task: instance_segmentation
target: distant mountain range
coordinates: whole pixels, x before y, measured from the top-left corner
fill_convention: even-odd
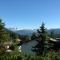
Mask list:
[[[56,34],[60,34],[60,29],[50,29],[49,28],[48,33],[52,33],[50,32],[53,31],[55,35]]]
[[[30,35],[31,37],[32,33],[37,32],[37,29],[30,30],[28,29],[22,29],[24,30],[20,30],[14,31],[17,33],[21,35]],[[54,34],[60,34],[60,29],[50,29],[46,31],[49,33],[51,33],[51,31],[54,31]]]
[[[32,34],[32,33],[36,32],[36,30],[32,30],[25,29],[21,30],[18,30],[15,32],[21,35],[27,35],[31,36]]]

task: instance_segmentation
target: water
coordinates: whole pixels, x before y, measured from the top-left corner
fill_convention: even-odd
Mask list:
[[[36,54],[32,51],[32,47],[34,47],[37,43],[37,41],[33,41],[35,40],[31,41],[22,45],[21,48],[21,52],[25,53],[26,54]]]

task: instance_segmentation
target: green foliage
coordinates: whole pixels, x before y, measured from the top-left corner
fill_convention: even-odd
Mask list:
[[[5,34],[6,34],[4,30],[4,24],[0,18],[0,43],[5,40]]]
[[[25,57],[25,55],[18,52],[14,51],[15,52],[5,53],[1,55],[0,56],[0,60],[60,60],[60,51],[56,52],[52,51],[49,51],[45,56],[39,55],[41,56],[34,56],[26,55]]]
[[[48,40],[46,40],[48,36],[47,35],[46,30],[43,22],[41,26],[37,31],[38,33],[38,37],[36,38],[35,32],[32,36],[32,38],[33,40],[38,38],[38,43],[35,47],[35,52],[38,54],[40,54],[39,56],[37,55],[31,56],[33,55],[24,55],[22,51],[22,54],[20,51],[19,53],[18,47],[16,41],[16,39],[21,38],[24,40],[25,40],[25,42],[29,41],[30,39],[30,37],[28,36],[20,36],[13,32],[8,30],[9,31],[6,31],[4,25],[5,25],[2,21],[0,18],[0,60],[60,60],[60,51],[57,51],[57,52],[53,50],[51,51],[47,51],[47,54],[46,52],[45,45],[46,47],[45,42]],[[10,48],[12,51],[10,52],[6,52],[6,48],[5,50],[3,43],[4,45],[4,42],[6,42],[11,39],[11,37],[13,41],[14,39],[13,43]],[[54,34],[52,33],[54,32],[51,32],[51,36],[52,38]],[[47,47],[49,47],[48,44]],[[56,48],[58,47],[56,46],[55,46]],[[36,49],[37,47],[37,51]],[[43,54],[41,54],[41,53],[42,53]]]
[[[45,43],[47,35],[46,30],[43,22],[41,26],[37,31],[38,33],[38,43],[34,48],[35,50],[33,51],[37,52],[35,53],[39,55],[44,53],[45,47]]]
[[[10,48],[11,50],[15,50],[16,46],[15,44],[12,44]]]
[[[27,35],[23,36],[23,41],[26,42],[30,41],[31,39],[31,37]]]
[[[36,40],[37,38],[36,33],[33,33],[31,37],[31,40]]]
[[[21,59],[20,53],[15,51],[16,52],[5,53],[1,55],[0,56],[0,60],[16,60],[20,57]]]
[[[38,37],[41,38],[39,39],[43,41],[46,40],[46,30],[43,22],[40,28],[40,29],[37,30],[38,34]]]
[[[5,25],[0,18],[0,43],[3,42],[8,41],[10,38],[9,33],[5,31]]]
[[[51,31],[51,36],[49,37],[54,38],[55,38],[55,36],[54,31]]]
[[[5,42],[9,41],[10,38],[9,35],[5,30],[4,24],[5,25],[0,18],[0,51],[2,54],[5,50],[4,43]]]

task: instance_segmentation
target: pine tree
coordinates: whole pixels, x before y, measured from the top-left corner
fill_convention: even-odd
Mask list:
[[[5,26],[3,25],[5,25],[0,18],[0,52],[5,50],[4,46],[4,42],[7,42],[9,39],[9,35],[5,30]]]
[[[46,38],[46,30],[43,22],[40,28],[40,29],[37,30],[38,34],[38,41],[37,39],[38,43],[34,48],[34,50],[38,55],[43,54],[45,46],[44,48],[45,44]]]
[[[0,43],[2,41],[4,30],[4,22],[3,24],[1,18],[0,21]]]
[[[33,33],[31,37],[31,40],[35,40],[37,38],[36,33]]]
[[[54,31],[51,31],[51,37],[50,35],[51,38],[55,38],[54,33]]]
[[[5,28],[5,24],[3,23],[1,19],[0,20],[0,42],[3,42],[8,41],[9,37],[9,33],[7,32],[6,32]]]

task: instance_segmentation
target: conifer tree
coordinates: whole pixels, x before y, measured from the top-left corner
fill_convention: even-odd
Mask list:
[[[54,33],[54,31],[51,31],[51,38],[55,38]]]
[[[37,38],[36,33],[33,33],[31,37],[31,40],[35,40]]]
[[[0,18],[0,52],[5,50],[4,46],[4,42],[7,42],[9,39],[9,35],[5,30],[5,26],[3,25],[5,25]]]
[[[5,28],[5,24],[3,23],[1,19],[0,20],[0,42],[3,42],[8,41],[9,37],[9,33],[7,32],[6,32]]]
[[[43,22],[41,26],[37,31],[38,33],[38,41],[37,39],[38,43],[34,48],[34,50],[38,55],[43,54],[44,50],[45,43],[46,39],[46,30]]]
[[[0,21],[0,43],[2,41],[4,30],[4,22],[3,24],[1,18]]]

